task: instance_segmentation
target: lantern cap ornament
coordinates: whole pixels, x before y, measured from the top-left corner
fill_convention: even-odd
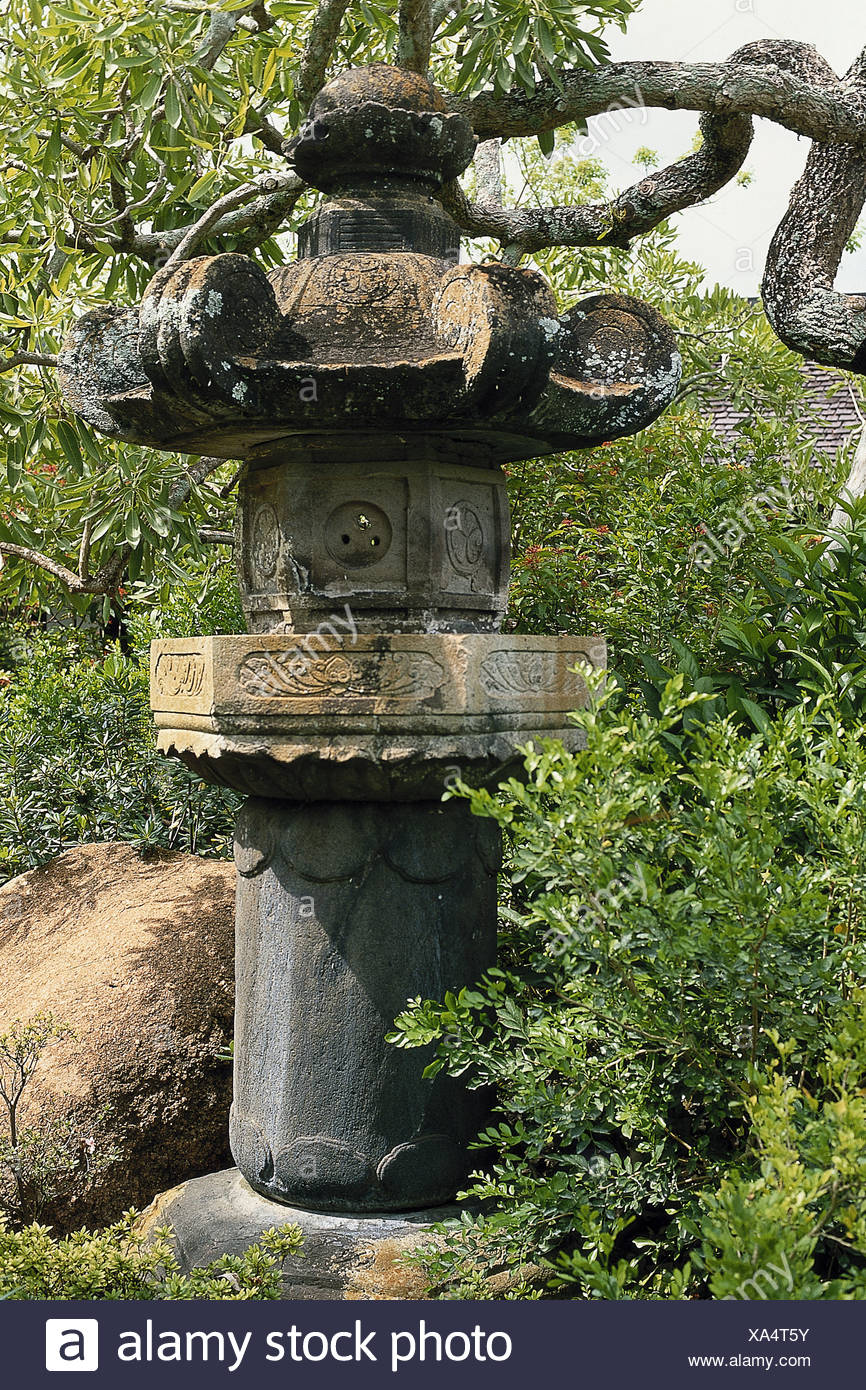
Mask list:
[[[366,178],[415,179],[433,189],[462,173],[473,157],[476,141],[468,120],[449,110],[441,93],[424,77],[383,63],[346,71],[327,84],[313,101],[306,121],[285,152],[299,175],[314,187],[327,192],[340,186],[355,187]]]

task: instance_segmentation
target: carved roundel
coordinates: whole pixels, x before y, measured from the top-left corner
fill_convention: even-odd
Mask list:
[[[276,512],[269,502],[262,502],[254,514],[252,525],[251,546],[252,561],[256,574],[263,579],[272,578],[276,572],[278,563],[280,542],[279,524]]]
[[[349,569],[367,568],[378,563],[388,552],[392,539],[392,526],[386,513],[374,504],[353,501],[341,504],[332,511],[325,524],[324,533],[325,545],[332,558],[342,567]]]
[[[450,563],[456,572],[467,577],[475,573],[482,559],[484,548],[484,531],[482,521],[476,509],[469,502],[461,501],[449,508],[446,518],[446,547]]]

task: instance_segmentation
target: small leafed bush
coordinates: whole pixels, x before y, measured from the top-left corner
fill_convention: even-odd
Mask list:
[[[171,1244],[169,1228],[163,1228],[148,1240],[135,1228],[133,1214],[98,1234],[82,1230],[57,1241],[46,1227],[33,1224],[17,1232],[9,1231],[5,1218],[0,1212],[0,1298],[28,1300],[194,1300],[272,1300],[281,1297],[280,1273],[283,1260],[300,1249],[302,1238],[297,1226],[267,1231],[241,1256],[225,1256],[205,1267],[182,1273]]]
[[[82,653],[82,640],[75,634],[29,635],[21,642],[15,663],[0,694],[0,881],[35,867],[81,842],[124,840],[146,850],[154,848],[176,849],[213,857],[229,856],[236,797],[225,789],[207,786],[176,761],[159,755],[149,705],[147,669],[143,662],[117,651]]]
[[[493,1123],[477,1143],[484,1159],[469,1190],[483,1212],[431,1262],[431,1278],[442,1289],[462,1288],[479,1264],[514,1266],[547,1255],[554,1278],[579,1297],[684,1297],[738,1287],[764,1255],[735,1203],[776,1213],[777,1235],[807,1296],[830,1297],[858,1282],[866,1265],[866,1176],[852,1154],[863,1138],[864,1051],[853,1047],[864,976],[863,904],[866,885],[866,733],[861,725],[847,726],[827,701],[792,708],[757,732],[728,717],[694,725],[682,744],[683,718],[704,699],[675,678],[661,691],[657,717],[622,707],[612,687],[576,718],[588,742],[577,754],[549,742],[526,753],[526,784],[511,780],[496,795],[463,789],[475,812],[497,820],[505,834],[510,866],[502,918],[500,963],[481,983],[437,1002],[417,1000],[398,1022],[396,1040],[404,1046],[440,1043],[432,1065],[498,1088]]]

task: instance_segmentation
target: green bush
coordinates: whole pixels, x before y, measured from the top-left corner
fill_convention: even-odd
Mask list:
[[[398,1022],[397,1041],[408,1047],[439,1040],[433,1064],[498,1088],[495,1120],[478,1144],[494,1154],[470,1187],[484,1214],[431,1265],[431,1277],[447,1288],[477,1266],[484,1249],[490,1262],[515,1265],[544,1253],[566,1259],[558,1273],[582,1294],[609,1297],[676,1297],[709,1291],[718,1275],[697,1268],[702,1193],[758,1176],[750,1101],[755,1076],[772,1065],[780,1037],[803,1085],[819,1104],[835,1102],[827,1062],[866,965],[862,920],[866,871],[866,736],[861,726],[846,727],[829,704],[793,708],[758,733],[719,719],[692,729],[687,758],[667,739],[703,697],[681,695],[682,676],[662,692],[658,717],[620,710],[610,689],[575,720],[586,733],[586,750],[572,754],[549,742],[526,756],[527,784],[509,781],[497,796],[465,790],[475,812],[497,819],[508,839],[511,884],[503,912],[500,965],[482,983],[438,1003],[417,1000]],[[841,1251],[825,1229],[816,1235],[812,1254],[832,1284]],[[858,1268],[866,1264],[866,1246],[857,1227],[848,1254]]]
[[[733,607],[748,612],[759,576],[772,574],[780,538],[797,528],[809,535],[819,532],[845,464],[825,459],[818,471],[812,447],[800,437],[797,419],[755,424],[731,444],[723,444],[698,414],[668,415],[640,435],[586,452],[512,465],[508,483],[514,521],[515,551],[507,624],[518,632],[604,634],[610,646],[612,664],[630,683],[642,673],[640,658],[645,652],[674,667],[675,642],[684,643],[702,664],[715,659],[719,632]]]
[[[830,1041],[825,1060],[818,1069],[818,1085],[806,1083],[798,1067],[791,1075],[792,1044],[779,1044],[780,1057],[746,1101],[761,1169],[756,1175],[732,1174],[715,1193],[705,1194],[695,1230],[702,1243],[697,1262],[706,1274],[713,1297],[732,1298],[866,1299],[866,1078],[866,994],[859,990],[849,1009],[843,1011],[839,1034]]]
[[[230,853],[233,817],[238,799],[233,793],[204,784],[177,762],[159,756],[149,705],[147,667],[115,648],[106,654],[90,649],[77,632],[22,635],[16,649],[16,661],[0,694],[0,880],[33,868],[80,842],[124,840],[145,851],[154,848],[179,849],[224,858]]]
[[[656,709],[660,689],[677,668],[686,676],[687,687],[715,697],[701,708],[704,721],[730,710],[746,717],[761,728],[768,718],[809,698],[829,694],[845,720],[861,720],[866,709],[866,505],[862,501],[848,507],[848,524],[819,536],[796,527],[770,537],[763,563],[750,565],[748,591],[734,595],[720,623],[714,648],[702,662],[696,652],[680,642],[670,643],[676,659],[667,667],[645,653],[640,659],[647,678],[639,681],[651,709]]]
[[[4,1215],[0,1212],[0,1298],[27,1300],[188,1300],[197,1299],[220,1300],[279,1299],[281,1291],[280,1272],[283,1259],[301,1249],[301,1231],[295,1226],[264,1232],[258,1244],[249,1248],[243,1256],[225,1256],[205,1267],[181,1273],[167,1227],[160,1230],[148,1241],[135,1227],[133,1214],[98,1234],[81,1230],[57,1241],[45,1227],[34,1224],[14,1233],[8,1229]]]

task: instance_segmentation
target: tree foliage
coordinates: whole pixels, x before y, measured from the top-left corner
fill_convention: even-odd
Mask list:
[[[603,244],[625,249],[679,208],[691,205],[738,171],[749,148],[752,112],[767,115],[821,142],[815,148],[848,152],[832,177],[848,176],[837,222],[849,220],[866,185],[853,163],[866,143],[866,107],[858,64],[842,82],[803,44],[751,45],[725,64],[609,64],[605,29],[626,24],[637,0],[599,0],[574,6],[562,0],[381,1],[169,0],[155,7],[136,0],[7,1],[0,61],[0,157],[4,200],[0,213],[0,409],[5,445],[0,463],[0,591],[14,601],[55,602],[64,585],[78,613],[126,585],[152,585],[156,553],[169,580],[203,564],[205,547],[228,542],[234,468],[99,440],[66,408],[56,389],[54,361],[67,321],[90,306],[138,299],[154,270],[179,249],[254,253],[266,266],[292,254],[293,229],[310,208],[311,195],[283,161],[284,145],[330,72],[373,60],[397,61],[430,73],[486,142],[525,136],[531,145],[517,154],[530,174],[509,211],[492,185],[478,183],[475,203],[454,185],[442,197],[478,247],[517,260],[533,251],[562,293],[608,273]],[[687,158],[621,192],[545,175],[534,136],[546,154],[595,113],[642,103],[703,111],[704,142]],[[840,323],[849,361],[858,344],[856,310],[831,292],[835,266],[821,262],[821,247],[839,240],[827,227],[838,199],[823,197],[823,233],[814,254],[826,272],[804,350],[823,352],[813,341],[816,318]],[[615,277],[640,292],[640,268],[623,264]],[[810,244],[798,232],[797,255]]]

